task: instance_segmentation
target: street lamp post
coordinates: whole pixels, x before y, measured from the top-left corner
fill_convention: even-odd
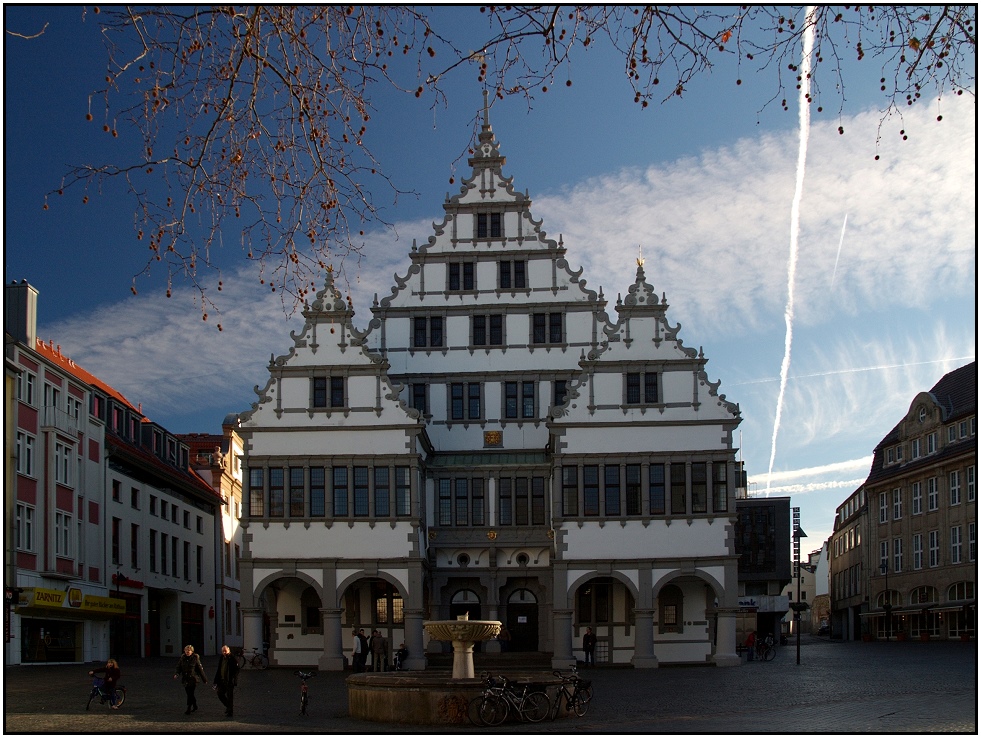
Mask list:
[[[890,641],[891,631],[891,611],[892,607],[891,600],[891,595],[888,586],[888,563],[883,561],[880,565],[880,570],[885,578],[885,586],[883,596],[884,601],[883,605],[886,615],[886,627],[887,641]]]
[[[797,581],[797,593],[796,602],[790,605],[793,610],[796,634],[796,663],[800,666],[801,624],[801,612],[807,608],[806,604],[801,602],[801,575],[800,552],[800,539],[807,536],[800,527],[800,507],[793,507],[793,519],[794,529],[793,538],[794,560],[794,575]]]

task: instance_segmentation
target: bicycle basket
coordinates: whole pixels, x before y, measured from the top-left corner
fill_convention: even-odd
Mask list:
[[[580,679],[576,687],[577,691],[583,691],[591,687],[592,681],[590,680]]]
[[[93,687],[101,687],[105,684],[105,679],[101,677],[94,677],[93,682]]]

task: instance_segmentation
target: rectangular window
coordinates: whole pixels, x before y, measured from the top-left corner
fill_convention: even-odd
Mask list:
[[[289,492],[290,518],[305,517],[305,511],[304,469],[300,467],[290,467],[289,474]]]
[[[149,495],[149,514],[153,516],[157,516],[157,498],[153,495]]]
[[[922,487],[920,482],[913,482],[911,485],[911,509],[914,516],[922,513],[922,504],[923,502]]]
[[[879,572],[888,571],[889,563],[889,541],[880,541],[880,557]]]
[[[168,512],[169,508],[166,500],[161,500],[161,517],[164,521],[168,520]]]
[[[176,536],[171,536],[171,576],[177,577],[178,567],[178,546],[179,542]]]
[[[468,480],[464,478],[458,478],[454,480],[455,511],[454,522],[455,526],[467,526],[469,523],[469,511]]]
[[[16,519],[16,527],[15,532],[16,536],[15,545],[16,549],[31,552],[34,550],[34,508],[17,502],[15,515]]]
[[[626,515],[632,516],[641,515],[642,511],[641,468],[639,464],[626,465],[625,493],[626,511]]]
[[[929,532],[928,545],[928,553],[929,555],[928,564],[931,568],[939,566],[939,552],[940,548],[939,531],[935,530]]]
[[[567,384],[566,380],[555,380],[553,383],[553,406],[560,406],[564,404],[567,396]]]
[[[604,468],[604,492],[605,516],[610,517],[620,516],[621,512],[620,495],[620,470],[618,466],[614,465],[606,465]]]
[[[333,504],[335,517],[344,517],[348,516],[349,484],[348,468],[344,467],[334,467],[332,476],[333,478]]]
[[[451,383],[450,388],[450,420],[479,420],[481,416],[481,383]]]
[[[428,318],[424,317],[417,317],[413,318],[413,348],[443,347],[443,320],[442,316],[432,316]]]
[[[665,468],[665,464],[651,464],[649,468],[650,504],[650,513],[653,515],[664,515],[666,510],[665,504],[666,496],[666,489]]]
[[[938,435],[935,431],[927,435],[927,453],[932,454],[936,452],[938,447]]]
[[[938,509],[939,500],[938,487],[938,481],[936,477],[932,477],[927,480],[927,507],[928,511],[934,511]]]
[[[528,478],[520,477],[514,480],[514,525],[527,526],[530,519]]]
[[[36,376],[32,373],[24,371],[18,376],[17,385],[18,399],[32,407],[35,403],[35,396]]]
[[[545,524],[546,515],[545,514],[545,481],[544,477],[533,477],[531,481],[531,489],[532,497],[531,501],[532,525],[538,526]]]
[[[55,447],[55,482],[61,484],[68,486],[72,486],[72,449],[68,445],[56,442]]]
[[[947,443],[954,443],[957,439],[957,433],[955,425],[950,425],[947,429]]]
[[[353,471],[354,515],[358,517],[364,517],[369,515],[369,471],[367,467],[354,467]]]
[[[961,492],[960,475],[959,471],[952,471],[949,475],[950,506],[959,505],[961,501]]]
[[[481,383],[467,383],[467,416],[469,420],[479,420],[481,417]]]
[[[975,495],[976,490],[975,469],[974,465],[967,467],[966,474],[966,480],[967,502],[974,502],[976,498]]]
[[[417,410],[423,415],[427,414],[428,410],[428,385],[421,383],[416,383],[411,385],[412,399],[412,407]]]
[[[950,531],[951,564],[958,564],[962,562],[962,530],[961,526],[953,526]]]
[[[121,519],[113,517],[111,521],[111,564],[118,567],[121,563],[121,556],[120,549],[121,545],[120,538],[121,534],[120,530],[121,524]]]
[[[332,408],[342,408],[346,406],[345,393],[345,378],[334,376],[330,378],[330,402]]]
[[[921,441],[918,437],[917,439],[912,439],[910,443],[911,450],[910,457],[911,460],[914,460],[920,457],[921,453]]]
[[[322,517],[326,515],[326,475],[324,467],[311,467],[310,472],[310,513],[311,517]]]
[[[527,381],[521,383],[522,398],[521,405],[521,417],[527,419],[536,417],[536,382]]]
[[[723,512],[727,511],[728,505],[727,467],[727,462],[713,462],[713,480],[712,484],[713,506],[713,512]]]
[[[564,342],[564,326],[562,313],[534,313],[532,316],[532,344],[560,344]]]
[[[485,523],[485,507],[483,479],[479,478],[475,478],[471,480],[471,521],[473,526],[483,526]]]
[[[168,544],[169,536],[161,532],[160,537],[160,554],[161,566],[160,573],[167,576],[168,568]]]
[[[893,519],[898,520],[902,518],[902,499],[901,490],[897,488],[893,490]]]
[[[312,387],[312,407],[319,408],[327,407],[327,377],[314,377],[311,379]]]
[[[448,291],[471,291],[475,289],[474,280],[474,266],[473,262],[452,262],[448,264],[448,283],[447,287]]]
[[[440,479],[438,482],[438,502],[437,515],[438,525],[443,526],[448,526],[452,525],[452,492],[450,479]]]
[[[73,557],[73,552],[71,544],[71,533],[73,525],[73,519],[70,514],[62,512],[56,512],[55,519],[55,555],[65,557]]]
[[[283,517],[285,513],[285,473],[283,468],[274,467],[269,469],[269,517]]]
[[[583,467],[583,514],[586,516],[598,516],[600,511],[599,508],[599,467],[594,465]]]
[[[472,340],[474,346],[499,346],[503,345],[503,316],[498,314],[492,314],[490,315],[476,315],[472,316]]]
[[[879,499],[879,523],[885,523],[888,519],[888,504],[886,492],[880,492]]]
[[[577,467],[569,466],[562,466],[562,515],[569,517],[577,517],[579,514],[578,501],[578,471]]]
[[[645,372],[647,373],[629,373],[625,375],[625,403],[631,405],[648,404],[656,404],[658,399],[657,394],[657,373]]]
[[[503,260],[499,262],[499,289],[505,290],[518,289],[525,289],[527,286],[526,271],[526,262],[521,260]]]
[[[504,417],[510,419],[515,419],[518,415],[518,382],[504,382]]]
[[[190,530],[190,512],[186,510],[183,513],[183,528]]]
[[[912,535],[912,544],[913,566],[914,570],[922,569],[923,565],[923,541],[922,534],[918,533]]]
[[[264,468],[249,468],[249,493],[250,517],[264,517],[265,513],[264,500]],[[163,516],[163,506],[165,503],[161,500],[161,511]]]
[[[183,545],[183,576],[186,581],[190,581],[190,543],[184,540]]]
[[[390,502],[391,498],[390,475],[388,467],[375,467],[374,472],[374,495],[375,505],[374,516],[380,518],[385,518],[391,516]]]
[[[34,437],[18,431],[16,435],[17,457],[16,469],[19,474],[34,477],[34,455],[35,441]]]
[[[130,566],[134,571],[139,569],[139,534],[140,526],[136,524],[131,524],[130,549]]]
[[[692,500],[692,513],[703,513],[707,512],[707,469],[704,463],[698,462],[692,464],[691,470]]]
[[[395,471],[396,497],[396,515],[400,517],[410,515],[411,492],[410,479],[410,467],[396,467]]]
[[[973,562],[976,558],[976,523],[971,521],[968,525],[968,560]]]
[[[900,538],[895,538],[893,542],[893,547],[894,573],[900,573],[903,571],[903,540]]]
[[[671,486],[671,510],[672,514],[685,514],[687,511],[687,498],[686,469],[684,464],[672,464],[670,468]]]
[[[149,566],[151,572],[156,573],[157,571],[157,556],[156,552],[157,540],[157,532],[151,529],[149,539]]]
[[[133,509],[140,510],[140,497],[138,488],[131,488],[131,506]]]

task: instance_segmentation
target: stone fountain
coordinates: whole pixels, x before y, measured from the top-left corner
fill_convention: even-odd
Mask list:
[[[423,622],[423,626],[432,638],[441,641],[452,641],[454,653],[452,675],[453,680],[474,678],[473,647],[475,642],[489,640],[500,634],[502,623],[497,621],[470,620],[466,613],[453,620]]]

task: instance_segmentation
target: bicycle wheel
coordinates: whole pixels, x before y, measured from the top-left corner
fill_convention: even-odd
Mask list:
[[[498,726],[506,720],[509,710],[509,706],[507,700],[501,696],[497,695],[486,697],[479,710],[479,715],[484,724],[491,727]]]
[[[269,665],[269,661],[267,656],[259,654],[261,655],[257,656],[258,666],[259,669],[263,670],[267,669]]]
[[[98,691],[94,688],[90,693],[88,700],[86,704],[86,710],[90,710],[91,703],[98,695]]]
[[[585,715],[588,709],[588,700],[585,700],[582,694],[577,692],[573,697],[572,704],[572,709],[577,717],[581,717]]]
[[[482,707],[485,699],[483,695],[478,695],[469,701],[468,706],[468,716],[472,724],[481,727],[485,727],[486,725],[481,715]]]
[[[768,661],[772,660],[775,656],[775,649],[772,647],[767,647],[763,654],[763,660]]]
[[[301,693],[301,715],[306,715],[306,713],[308,702],[308,695],[305,693]]]
[[[548,697],[544,692],[532,692],[527,695],[521,704],[520,717],[524,720],[531,722],[539,722],[549,715],[551,707]]]
[[[237,665],[239,670],[245,669],[247,664],[247,660],[244,654],[239,653],[235,658],[235,662]]]
[[[584,702],[587,703],[592,699],[593,695],[593,691],[591,685],[581,688],[578,693]]]
[[[126,697],[126,689],[122,687],[116,689],[116,699],[115,704],[117,708],[121,707]]]

